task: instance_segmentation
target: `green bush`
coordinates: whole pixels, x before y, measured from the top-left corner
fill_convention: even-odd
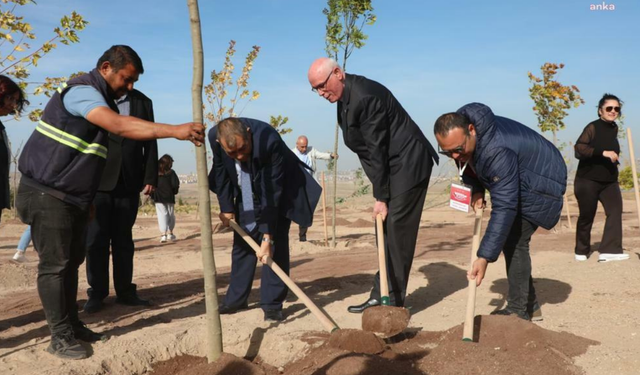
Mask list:
[[[634,185],[633,186],[632,170],[631,166],[626,166],[619,174],[619,183],[621,188],[625,190],[633,189]],[[637,180],[637,176],[636,176],[636,182]]]

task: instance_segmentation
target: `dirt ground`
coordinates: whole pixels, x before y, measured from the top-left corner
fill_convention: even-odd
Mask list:
[[[574,233],[564,217],[556,231],[538,230],[532,241],[533,276],[544,316],[543,322],[531,323],[512,318],[487,315],[505,304],[506,282],[503,259],[489,266],[487,277],[477,292],[476,343],[461,342],[467,295],[466,270],[469,264],[474,215],[457,212],[444,206],[426,209],[423,214],[407,301],[412,316],[407,332],[385,343],[385,351],[378,355],[358,354],[328,346],[329,333],[291,292],[284,308],[285,322],[265,323],[259,305],[259,268],[247,311],[221,317],[225,356],[214,372],[203,358],[206,351],[203,287],[199,224],[194,213],[178,216],[175,242],[161,245],[155,217],[140,215],[133,231],[137,247],[134,280],[142,297],[153,300],[151,308],[116,306],[113,294],[105,300],[105,309],[95,314],[79,314],[91,329],[109,334],[110,340],[89,345],[91,357],[80,361],[62,361],[44,351],[49,344],[49,334],[35,286],[38,259],[31,246],[27,252],[28,262],[20,265],[9,260],[25,225],[3,217],[0,233],[0,374],[86,374],[179,374],[333,374],[586,374],[590,375],[637,374],[640,367],[640,319],[636,318],[640,307],[640,271],[640,233],[633,197],[625,195],[624,246],[632,259],[621,262],[597,263],[597,252],[586,263],[573,260]],[[291,229],[291,278],[343,328],[360,329],[361,315],[346,313],[346,307],[366,300],[377,265],[373,224],[369,213],[370,197],[347,200],[339,206],[336,249],[325,248],[321,211],[317,212],[315,224],[309,230],[307,243],[298,242],[296,224]],[[223,296],[229,281],[231,233],[214,234],[219,296]],[[599,211],[592,234],[596,249],[602,232],[604,213]],[[79,306],[86,301],[87,284],[84,264],[80,271]],[[572,215],[577,213],[577,205],[571,202]],[[485,212],[485,226],[490,214]]]

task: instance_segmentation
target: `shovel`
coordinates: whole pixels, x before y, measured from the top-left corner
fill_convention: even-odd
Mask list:
[[[271,257],[267,256],[266,265],[270,267],[281,279],[287,286],[304,304],[330,333],[340,328],[327,315],[314,304],[311,300],[289,277],[272,259]],[[230,225],[251,247],[256,253],[260,251],[260,247],[235,221],[230,220]]]
[[[373,332],[386,338],[394,336],[400,333],[407,328],[410,318],[409,310],[401,307],[390,306],[387,269],[384,239],[384,233],[382,216],[379,213],[376,218],[379,268],[381,303],[382,305],[369,308],[364,311],[362,321],[362,330]]]
[[[473,341],[476,293],[476,280],[468,280],[468,296],[466,314],[463,331],[463,341]],[[471,258],[470,269],[473,265],[473,264],[477,258],[477,254],[476,254],[480,244],[480,240],[483,214],[484,208],[476,209],[474,228],[474,233],[472,241]]]

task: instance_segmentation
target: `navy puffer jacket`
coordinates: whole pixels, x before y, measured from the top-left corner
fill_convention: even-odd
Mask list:
[[[566,190],[567,174],[566,165],[558,149],[550,142],[533,130],[515,121],[495,115],[488,106],[478,103],[470,103],[456,111],[468,117],[475,127],[477,134],[475,151],[473,157],[477,180],[465,175],[463,180],[477,188],[485,188],[490,192],[491,202],[491,217],[477,255],[492,262],[496,260],[501,252],[517,214],[535,225],[548,229],[553,228],[559,220],[563,204],[563,196]]]

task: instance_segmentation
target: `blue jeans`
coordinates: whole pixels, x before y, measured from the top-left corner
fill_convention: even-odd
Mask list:
[[[31,242],[31,226],[29,225],[25,230],[22,235],[17,246],[17,249],[21,251],[26,251],[27,247],[28,247],[30,242]]]

